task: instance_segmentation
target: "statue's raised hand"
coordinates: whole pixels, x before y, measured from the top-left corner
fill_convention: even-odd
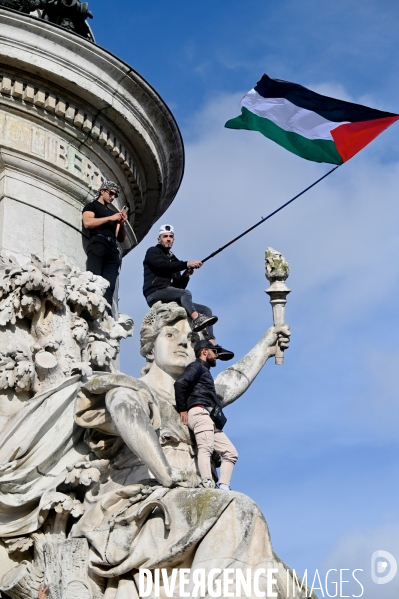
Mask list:
[[[216,391],[222,402],[222,406],[226,406],[235,401],[245,393],[268,359],[276,355],[277,347],[280,351],[288,348],[290,335],[289,325],[285,324],[280,326],[273,326],[269,328],[258,343],[243,358],[220,373],[215,380]]]
[[[288,349],[291,335],[289,324],[285,324],[280,326],[274,326],[269,329],[268,333],[270,333],[269,352],[269,356],[274,356],[276,352],[277,347],[279,347],[283,350]]]

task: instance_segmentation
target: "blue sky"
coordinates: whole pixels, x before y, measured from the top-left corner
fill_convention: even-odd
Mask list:
[[[227,431],[240,452],[232,486],[257,500],[269,524],[275,551],[293,568],[313,574],[317,567],[323,577],[329,568],[363,568],[364,598],[393,599],[399,593],[399,576],[390,583],[376,587],[370,577],[371,553],[382,548],[399,558],[398,458],[399,308],[398,224],[399,130],[397,123],[331,177],[194,274],[190,287],[196,300],[210,305],[218,316],[217,339],[243,357],[271,324],[271,309],[264,291],[268,284],[264,276],[264,251],[269,245],[282,252],[291,264],[287,318],[292,330],[292,343],[283,367],[268,363],[247,394],[227,410]],[[202,258],[304,188],[327,171],[329,167],[300,160],[256,133],[223,129],[224,122],[239,113],[239,99],[265,72],[270,76],[297,82],[320,92],[399,113],[399,47],[397,41],[399,6],[397,2],[338,0],[333,3],[313,0],[269,2],[262,0],[203,2],[120,1],[112,7],[103,0],[94,0],[89,4],[96,18],[91,22],[98,43],[128,63],[151,83],[172,109],[185,141],[187,162],[184,181],[176,200],[161,221],[173,223],[177,229],[175,252],[182,259]],[[130,313],[136,324],[136,335],[122,346],[122,370],[137,377],[143,362],[138,353],[138,329],[147,307],[141,294],[143,254],[148,246],[156,243],[156,226],[143,243],[125,259],[121,277],[121,310]],[[358,585],[347,594],[360,592]]]

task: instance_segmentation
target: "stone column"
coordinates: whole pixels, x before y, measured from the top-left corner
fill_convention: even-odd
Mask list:
[[[123,191],[115,203],[119,209],[126,204],[130,208],[126,239],[121,250],[124,255],[140,242],[153,224],[173,201],[181,181],[184,165],[184,150],[179,130],[171,113],[160,97],[148,83],[129,66],[92,42],[37,18],[0,9],[0,225],[0,249],[26,262],[32,253],[44,259],[65,255],[81,268],[85,267],[85,256],[81,232],[81,212],[84,205],[92,199],[103,178],[115,180]]]

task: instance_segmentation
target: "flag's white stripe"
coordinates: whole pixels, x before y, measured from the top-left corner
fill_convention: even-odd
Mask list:
[[[308,139],[320,139],[333,141],[331,130],[344,123],[332,122],[313,112],[297,106],[284,98],[264,98],[253,89],[245,95],[241,102],[241,106],[246,108],[257,116],[271,120],[278,126],[286,131],[296,133]]]

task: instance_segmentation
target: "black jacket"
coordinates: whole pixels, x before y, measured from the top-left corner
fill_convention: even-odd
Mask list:
[[[199,405],[208,407],[223,406],[216,393],[213,377],[210,372],[210,366],[204,360],[198,359],[196,361],[189,364],[181,376],[177,380],[174,385],[175,391],[176,404],[178,412],[188,411],[192,407]]]
[[[189,277],[181,277],[180,271],[187,269],[187,261],[179,261],[169,249],[159,244],[148,249],[143,262],[144,268],[144,276],[143,293],[146,298],[157,290],[166,288],[170,286],[185,289],[189,281]]]

